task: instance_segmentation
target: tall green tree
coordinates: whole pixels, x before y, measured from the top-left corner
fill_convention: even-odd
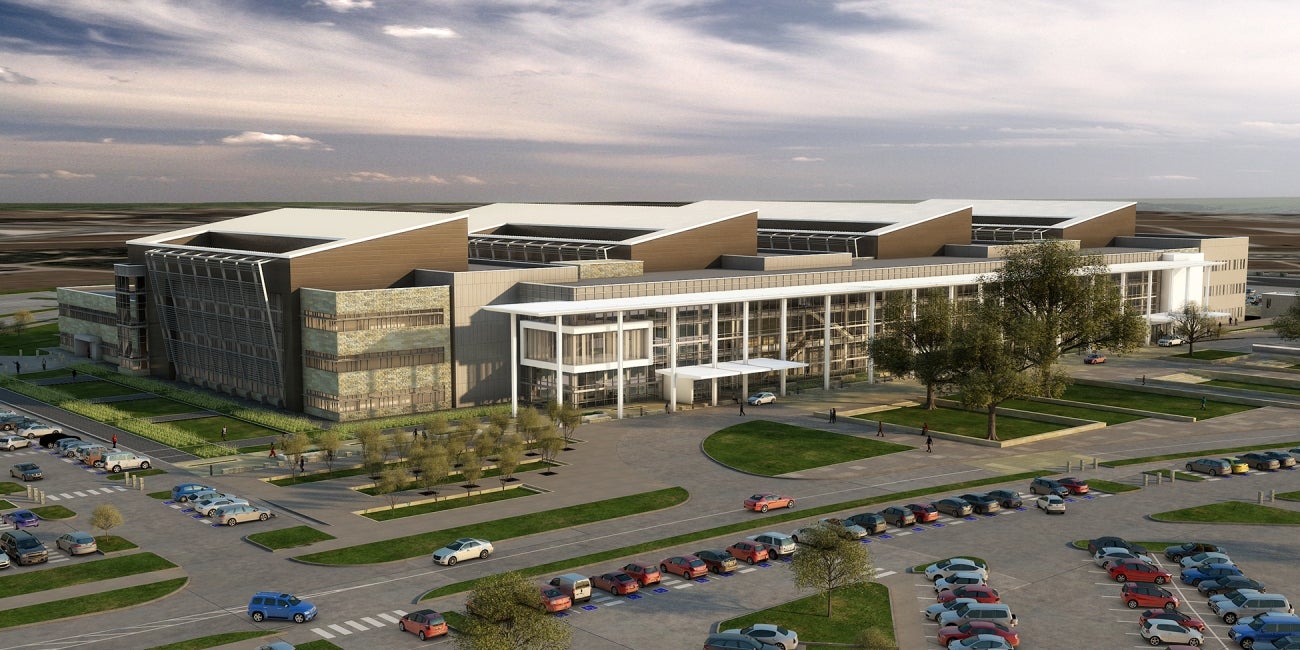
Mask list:
[[[419,475],[420,484],[425,491],[432,492],[436,490],[436,486],[446,480],[452,469],[452,463],[442,442],[432,442],[427,454],[422,457],[419,467],[421,471]]]
[[[1285,312],[1273,319],[1273,329],[1276,334],[1284,340],[1293,340],[1300,339],[1300,292],[1297,292],[1297,298]]]
[[[1178,311],[1171,313],[1173,333],[1183,339],[1188,345],[1188,354],[1193,353],[1195,344],[1200,341],[1217,339],[1222,330],[1222,324],[1197,302],[1188,300]]]
[[[802,589],[814,589],[825,593],[826,599],[826,617],[832,617],[832,592],[837,588],[866,581],[872,574],[872,560],[867,546],[847,537],[824,523],[800,532],[801,549],[794,556],[789,566],[793,574],[795,585]]]
[[[965,306],[957,336],[954,359],[958,374],[957,385],[961,392],[963,405],[969,408],[983,409],[987,414],[987,440],[998,441],[996,427],[997,407],[1007,400],[1034,394],[1037,385],[1026,372],[1022,349],[1003,327],[1000,305],[989,302]],[[1053,384],[1064,380],[1054,375],[1050,380]]]
[[[1145,343],[1148,329],[1140,313],[1129,307],[1101,256],[1083,254],[1066,241],[1049,241],[1017,247],[1006,257],[1004,265],[994,274],[981,278],[985,301],[1000,305],[999,317],[1007,337],[1016,342],[1023,369],[1032,370],[1036,385],[1035,395],[1058,397],[1069,381],[1056,368],[1063,353],[1079,349],[1106,349],[1118,354],[1130,351]]]
[[[570,647],[572,634],[570,626],[558,619],[538,610],[536,604],[538,597],[536,586],[520,573],[511,572],[487,576],[477,580],[475,588],[467,598],[465,627],[456,638],[456,647],[460,650],[562,650]]]
[[[566,445],[571,444],[574,435],[576,431],[583,423],[582,410],[572,404],[565,404],[560,410],[558,414],[558,419],[563,431],[564,438]]]
[[[955,305],[949,300],[947,290],[933,290],[917,294],[917,299],[913,301],[909,292],[891,292],[886,295],[880,320],[882,331],[872,340],[870,352],[876,365],[894,375],[902,377],[912,376],[926,387],[926,408],[931,410],[935,409],[936,392],[954,383],[957,375],[953,362]]]
[[[337,454],[342,445],[342,438],[338,431],[332,429],[328,429],[321,432],[317,437],[316,443],[318,447],[325,455],[325,461],[331,474],[333,470],[333,464]]]

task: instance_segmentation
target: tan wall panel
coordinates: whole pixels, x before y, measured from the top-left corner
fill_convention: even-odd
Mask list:
[[[631,246],[631,258],[644,261],[644,272],[673,271],[706,268],[714,264],[723,254],[742,255],[757,255],[757,213],[751,213],[723,221],[663,237],[644,243]]]
[[[963,209],[953,213],[919,223],[893,232],[882,234],[876,238],[876,258],[881,259],[892,259],[935,256],[942,254],[945,244],[969,245],[971,238],[972,213],[970,209]]]
[[[1081,247],[1090,248],[1109,246],[1115,237],[1133,235],[1136,231],[1136,205],[1131,205],[1092,219],[1080,225],[1063,229],[1063,239],[1076,240],[1081,241]]]
[[[393,285],[417,268],[429,268],[454,271],[467,270],[468,243],[465,219],[458,220],[327,250],[292,259],[291,290],[307,287],[340,291],[385,288]]]

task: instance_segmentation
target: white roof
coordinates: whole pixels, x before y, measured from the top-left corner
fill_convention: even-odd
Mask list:
[[[723,206],[688,209],[691,205],[680,207],[511,203],[496,203],[456,213],[467,218],[470,234],[482,234],[512,223],[560,227],[612,229],[624,228],[639,231],[650,230],[654,232],[620,240],[622,244],[632,245],[742,215],[754,209],[733,209]]]
[[[1071,227],[1105,214],[1136,205],[1134,202],[1106,201],[1034,200],[976,200],[954,199],[931,199],[922,203],[937,206],[969,206],[973,208],[973,215],[977,217],[1007,217],[1011,219],[1026,217],[1046,217],[1061,220],[1052,226],[1058,228]]]
[[[871,229],[873,233],[884,233],[951,214],[970,207],[970,203],[947,202],[940,204],[931,201],[887,203],[843,202],[725,201],[701,201],[684,207],[692,209],[720,209],[738,211],[757,211],[760,222],[765,219],[802,219],[813,221],[884,224],[891,224]]]

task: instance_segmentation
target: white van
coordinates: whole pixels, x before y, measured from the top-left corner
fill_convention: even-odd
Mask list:
[[[567,573],[554,578],[548,583],[552,586],[556,587],[563,593],[569,596],[572,602],[587,601],[591,599],[591,584],[589,578],[580,574],[574,573]]]
[[[115,473],[137,469],[150,469],[151,463],[147,458],[139,456],[131,452],[114,452],[105,454],[102,458],[102,467],[108,471]]]

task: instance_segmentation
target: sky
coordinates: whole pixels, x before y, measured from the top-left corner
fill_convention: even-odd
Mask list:
[[[0,0],[0,202],[391,202],[793,200],[1295,196],[1300,173],[1299,3],[1292,0],[1217,2],[1101,0],[727,0]]]

